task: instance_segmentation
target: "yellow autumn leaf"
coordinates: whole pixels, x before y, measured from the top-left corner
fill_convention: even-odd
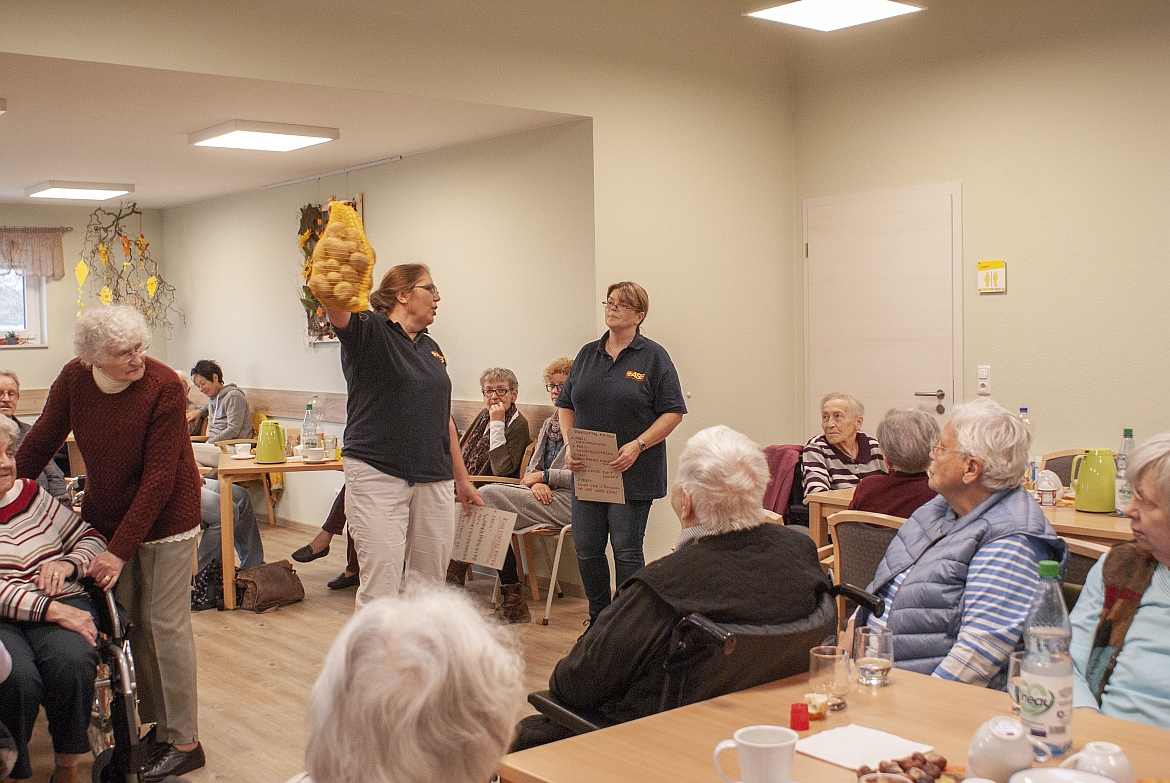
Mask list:
[[[99,244],[97,248],[98,254],[103,266],[109,265],[109,252],[108,247],[104,244]]]
[[[146,282],[146,286],[148,294],[152,298],[154,297],[157,289],[157,280],[155,275],[151,275]]]
[[[99,297],[105,306],[109,306],[112,301],[112,291],[108,285],[102,288],[99,293]]]

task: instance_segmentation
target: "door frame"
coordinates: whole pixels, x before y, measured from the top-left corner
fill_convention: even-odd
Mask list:
[[[873,191],[839,196],[808,198],[802,200],[802,223],[803,317],[804,387],[806,430],[806,438],[819,431],[819,414],[814,417],[811,410],[809,325],[810,321],[809,294],[808,211],[810,207],[883,200],[895,197],[931,195],[950,195],[951,209],[952,335],[952,376],[954,384],[952,404],[947,406],[948,410],[965,401],[964,354],[962,209],[962,182]]]

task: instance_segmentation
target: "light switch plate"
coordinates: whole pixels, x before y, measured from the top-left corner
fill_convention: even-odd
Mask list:
[[[989,365],[979,365],[977,368],[977,393],[981,396],[989,396],[991,393],[991,374]]]

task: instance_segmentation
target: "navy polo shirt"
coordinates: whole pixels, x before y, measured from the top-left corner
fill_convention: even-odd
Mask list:
[[[341,363],[348,390],[347,417],[342,455],[357,459],[385,473],[407,481],[422,483],[450,480],[454,478],[449,433],[451,385],[442,351],[424,328],[412,340],[398,323],[392,322],[383,314],[368,311],[353,314],[346,329],[334,329],[341,344]]]
[[[574,411],[575,428],[616,433],[618,448],[639,437],[664,413],[687,413],[678,375],[666,349],[638,332],[630,345],[621,351],[615,361],[604,351],[609,335],[608,330],[599,341],[586,344],[577,356],[555,405]],[[647,449],[623,475],[626,498],[630,500],[650,500],[665,496],[667,485],[667,458],[665,441]]]

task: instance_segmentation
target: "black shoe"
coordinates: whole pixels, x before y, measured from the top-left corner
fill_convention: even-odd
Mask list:
[[[159,781],[168,776],[179,776],[203,767],[205,763],[205,756],[201,744],[197,744],[195,748],[187,752],[180,751],[172,745],[163,747],[146,766],[142,772],[142,780],[147,782]]]
[[[327,583],[327,587],[332,590],[338,590],[356,586],[360,583],[359,574],[354,574],[350,575],[343,572]]]
[[[314,553],[310,545],[307,544],[291,554],[292,558],[298,562],[307,563],[328,555],[330,550],[328,544],[322,551]]]

